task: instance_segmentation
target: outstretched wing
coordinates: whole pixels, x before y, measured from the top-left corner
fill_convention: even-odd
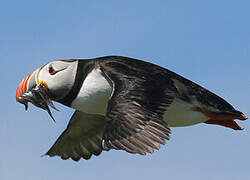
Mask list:
[[[63,159],[71,158],[77,162],[82,156],[84,159],[89,159],[91,156],[93,154],[97,156],[103,151],[102,144],[102,138],[106,123],[104,116],[95,114],[87,114],[79,111],[75,111],[66,129],[60,136],[54,144],[46,154],[50,156],[59,156]]]
[[[113,93],[111,98],[109,101],[106,116],[107,124],[103,136],[103,149],[121,149],[131,153],[136,153],[144,155],[147,153],[153,153],[155,149],[159,149],[161,144],[165,144],[165,141],[170,139],[170,130],[167,126],[166,122],[163,121],[163,115],[167,106],[172,102],[173,97],[169,88],[172,82],[161,69],[156,66],[153,67],[144,62],[127,60],[123,61],[116,60],[106,61],[101,62],[101,69],[113,85]],[[145,68],[138,68],[138,66],[150,67],[149,71]]]

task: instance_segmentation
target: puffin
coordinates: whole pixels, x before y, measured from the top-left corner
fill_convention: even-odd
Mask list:
[[[120,150],[124,150],[129,153],[144,155],[152,153],[157,150],[169,140],[171,132],[170,127],[176,127],[191,126],[199,123],[203,123],[222,126],[236,130],[243,130],[234,120],[247,120],[246,115],[236,109],[222,98],[197,84],[167,69],[146,61],[120,56],[107,56],[90,59],[70,59],[53,61],[37,69],[22,80],[17,89],[16,94],[16,101],[25,105],[26,111],[28,107],[28,103],[32,103],[38,107],[47,110],[53,119],[49,106],[57,110],[53,103],[53,101],[63,104],[75,110],[66,128],[45,155],[51,156],[58,156],[64,159],[70,159],[77,161],[82,158],[88,160],[93,155],[97,156],[103,151],[107,151],[111,149]]]

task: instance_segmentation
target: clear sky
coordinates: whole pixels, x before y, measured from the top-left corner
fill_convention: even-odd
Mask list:
[[[78,58],[89,58],[108,55],[122,55],[142,59],[168,68],[205,87],[227,100],[237,109],[250,116],[250,70],[250,0],[244,0],[187,0],[155,0],[149,1],[123,0],[70,0],[53,1],[49,0],[38,1],[30,0],[11,0],[1,1],[0,10],[0,79],[1,83],[0,104],[1,119],[0,124],[0,180],[35,180],[90,179],[117,179],[121,180],[136,179],[164,179],[175,180],[179,179],[206,180],[230,180],[241,179],[245,180],[250,178],[250,125],[249,121],[238,123],[246,129],[242,131],[235,131],[222,127],[204,124],[181,128],[172,128],[172,136],[169,142],[153,155],[143,156],[129,154],[125,152],[112,150],[104,153],[97,157],[93,157],[88,161],[82,160],[77,163],[71,160],[64,161],[59,158],[41,157],[50,147],[65,128],[74,110],[55,103],[61,112],[52,112],[58,122],[54,124],[46,112],[33,106],[25,113],[23,105],[15,103],[15,92],[19,83],[24,77],[37,68],[55,59]]]

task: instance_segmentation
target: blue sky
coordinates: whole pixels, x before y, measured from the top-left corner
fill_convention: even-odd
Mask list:
[[[250,15],[249,11],[250,1],[246,0],[212,0],[208,1],[194,0],[181,0],[171,1],[167,0],[141,1],[131,0],[123,1],[112,0],[100,1],[96,0],[86,1],[82,0],[40,1],[23,0],[1,1],[0,12],[0,49],[1,69],[0,73],[1,87],[1,97],[0,111],[2,115],[0,123],[0,180],[28,180],[92,179],[100,178],[105,179],[163,179],[221,180],[249,179],[250,175],[250,125],[249,121],[238,123],[246,129],[242,131],[234,131],[223,127],[201,124],[195,126],[182,128],[172,128],[172,137],[169,142],[153,155],[143,156],[133,155],[120,151],[113,151],[106,152],[88,161],[82,160],[76,163],[71,160],[64,161],[58,158],[41,157],[50,147],[65,128],[73,112],[72,109],[56,104],[61,111],[53,113],[58,123],[53,123],[47,113],[33,106],[26,113],[23,106],[15,102],[15,91],[20,81],[30,72],[52,60],[70,58],[89,58],[108,55],[122,55],[142,59],[168,68],[201,85],[224,98],[238,109],[250,116],[250,100],[249,96],[250,88]]]

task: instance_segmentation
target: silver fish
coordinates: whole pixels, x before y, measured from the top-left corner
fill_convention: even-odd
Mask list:
[[[47,94],[47,88],[42,84],[38,85],[40,86],[36,86],[23,94],[22,95],[18,97],[20,103],[24,104],[26,111],[28,108],[28,102],[29,102],[40,108],[41,108],[47,111],[50,116],[55,123],[55,120],[50,110],[49,106],[54,109],[58,111],[59,111],[54,105],[53,103]]]

